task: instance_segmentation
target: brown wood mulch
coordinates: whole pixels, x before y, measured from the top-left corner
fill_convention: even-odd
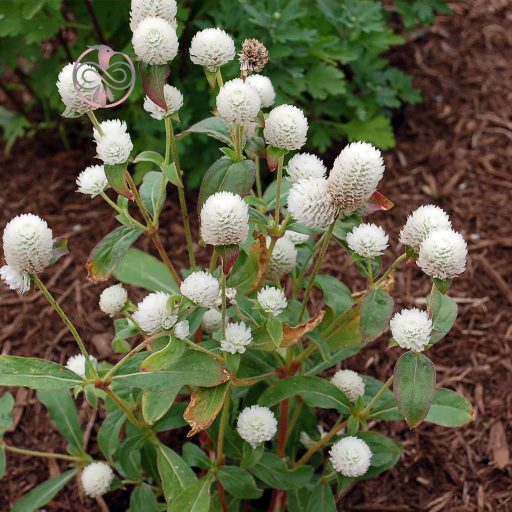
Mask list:
[[[406,109],[397,121],[397,147],[386,155],[387,171],[381,190],[397,204],[389,213],[376,213],[371,220],[387,227],[394,253],[398,254],[397,234],[409,211],[424,203],[438,204],[451,214],[455,228],[463,232],[469,244],[468,270],[449,291],[459,305],[459,316],[451,334],[429,352],[438,370],[438,385],[458,390],[475,404],[475,422],[457,431],[425,424],[413,431],[398,423],[378,427],[404,443],[404,455],[396,467],[378,479],[359,484],[340,502],[339,511],[512,511],[512,477],[509,456],[512,409],[511,323],[512,305],[511,250],[512,246],[510,161],[512,157],[512,95],[508,89],[512,79],[512,10],[507,0],[476,0],[456,4],[454,16],[440,18],[433,28],[414,35],[409,45],[391,54],[397,65],[411,74],[424,96],[423,104]],[[92,145],[65,153],[55,137],[43,136],[15,147],[16,159],[0,157],[2,183],[0,228],[19,212],[34,212],[48,220],[56,235],[69,237],[70,254],[45,275],[48,284],[100,358],[112,356],[109,347],[112,325],[97,308],[97,298],[103,286],[87,282],[84,261],[95,243],[114,226],[107,206],[74,193],[76,174],[92,161]],[[62,363],[76,351],[71,337],[38,293],[22,298],[0,286],[0,353],[43,356]],[[62,451],[66,448],[31,390],[16,389],[15,431],[7,434],[6,442],[34,449]],[[8,510],[14,501],[43,479],[57,474],[65,467],[25,457],[9,456],[7,475],[0,483],[0,510]],[[384,337],[344,365],[385,379],[391,372],[399,352],[387,349]],[[427,279],[411,265],[396,275],[395,289],[396,308],[422,305],[429,288]],[[169,206],[162,222],[165,243],[179,262],[186,259],[177,209]],[[76,486],[70,486],[45,510],[52,511],[98,510],[98,503],[80,499]],[[323,270],[349,281],[354,275],[345,256],[333,247]],[[118,494],[106,499],[111,511],[127,509],[126,499]],[[84,429],[90,423],[90,409],[81,408]],[[94,446],[95,427],[91,428],[90,445]]]

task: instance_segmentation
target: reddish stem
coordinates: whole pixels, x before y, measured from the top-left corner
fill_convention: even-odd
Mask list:
[[[223,512],[228,512],[228,506],[226,500],[224,488],[219,480],[217,480],[219,499]]]
[[[278,441],[277,453],[278,457],[283,458],[285,454],[286,441],[288,417],[289,399],[286,399],[281,402],[280,407],[280,425]]]

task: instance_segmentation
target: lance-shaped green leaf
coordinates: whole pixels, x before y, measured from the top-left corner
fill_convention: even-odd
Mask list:
[[[110,412],[102,424],[98,432],[97,439],[100,449],[107,460],[112,460],[112,457],[119,445],[120,441],[120,433],[126,418],[125,414],[119,410],[115,410]]]
[[[266,329],[275,348],[279,347],[283,338],[283,326],[281,321],[272,315],[269,318],[266,323]]]
[[[209,474],[201,480],[193,483],[183,490],[172,503],[169,503],[168,512],[205,512],[209,510],[210,506],[210,489],[212,481],[212,475]]]
[[[257,499],[262,496],[262,491],[258,488],[254,479],[245,469],[237,466],[222,466],[218,472],[218,478],[227,492],[234,497],[242,499]]]
[[[10,392],[6,392],[0,399],[0,440],[3,435],[9,428],[13,422],[12,412],[14,405],[14,399]]]
[[[119,194],[127,199],[132,200],[134,196],[128,187],[127,182],[126,176],[127,170],[127,163],[122,163],[120,164],[105,164],[104,167],[106,176],[109,183],[112,188]]]
[[[306,512],[337,512],[336,502],[333,493],[329,484],[319,482],[313,489],[307,504]]]
[[[459,427],[468,423],[474,419],[474,412],[471,403],[465,397],[454,391],[443,388],[437,388],[431,407],[425,419],[426,422],[430,422],[445,427]]]
[[[144,162],[150,162],[155,164],[160,167],[164,161],[164,157],[158,153],[154,151],[143,151],[136,156],[133,163]]]
[[[389,326],[389,321],[393,311],[393,299],[386,291],[379,289],[377,290],[371,290],[362,301],[360,309],[360,331],[364,342],[372,341],[388,330]]]
[[[400,444],[384,435],[374,432],[359,432],[356,436],[367,443],[372,453],[371,462],[371,466],[361,479],[370,479],[393,467],[398,461],[402,453],[402,448]]]
[[[175,163],[174,162],[170,164],[162,164],[161,167],[162,171],[166,177],[173,185],[181,187],[183,186],[181,178],[178,173]]]
[[[170,448],[160,443],[157,448],[157,464],[158,470],[162,483],[162,489],[167,503],[171,504],[181,491],[196,481],[195,474],[185,461],[175,452]]]
[[[191,133],[204,134],[216,139],[225,144],[230,145],[231,143],[231,135],[229,125],[221,118],[217,116],[212,116],[214,117],[207,118],[191,126],[177,137],[180,138],[187,134]]]
[[[143,181],[139,189],[139,193],[144,206],[152,218],[158,218],[166,198],[166,191],[167,179],[161,172],[151,171],[144,175]]]
[[[453,299],[447,295],[444,295],[435,288],[432,312],[432,332],[430,338],[430,343],[434,344],[440,341],[451,329],[456,319],[458,310],[457,305]]]
[[[164,94],[164,87],[166,80],[170,73],[170,69],[167,64],[161,65],[152,65],[139,61],[139,70],[144,91],[153,102],[164,110],[167,110],[167,107]]]
[[[393,392],[397,401],[399,410],[409,426],[413,429],[420,424],[426,417],[430,409],[435,393],[435,383],[436,379],[435,368],[433,364],[427,357],[420,353],[410,352],[406,352],[400,357],[395,366],[393,385]]]
[[[253,467],[248,468],[250,472],[263,482],[271,487],[282,490],[301,488],[309,484],[313,475],[313,468],[310,466],[303,466],[290,470],[285,462],[273,453],[267,452],[261,458]]]
[[[170,336],[168,343],[161,349],[149,355],[143,362],[141,366],[141,371],[145,372],[152,371],[158,371],[167,369],[171,367],[180,359],[184,352],[185,348],[184,344],[180,341]]]
[[[142,412],[144,419],[148,424],[152,425],[160,419],[167,413],[174,401],[181,387],[181,384],[173,388],[161,390],[154,390],[148,389],[144,390],[142,397]]]
[[[353,305],[353,301],[350,289],[343,283],[333,276],[323,275],[318,275],[315,279],[314,285],[322,289],[325,304],[332,310],[334,317],[341,314]]]
[[[388,421],[400,421],[403,417],[399,412],[396,400],[392,392],[388,389],[383,392],[381,398],[375,403],[369,415],[370,418]],[[384,383],[369,376],[362,376],[365,383],[364,401],[366,405],[371,402],[371,401],[381,389]]]
[[[162,510],[154,493],[150,485],[146,484],[141,484],[136,487],[132,492],[130,499],[130,511],[133,512],[141,511],[148,512],[159,512]]]

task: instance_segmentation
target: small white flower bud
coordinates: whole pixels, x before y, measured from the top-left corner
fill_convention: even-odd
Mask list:
[[[58,76],[58,79],[56,84],[62,101],[67,108],[74,112],[82,114],[96,109],[84,100],[93,101],[93,95],[97,87],[101,87],[101,80],[97,72],[92,66],[85,64],[81,64],[78,70],[76,78],[77,88],[73,80],[73,75],[74,63],[68,63],[61,71]]]
[[[93,498],[100,497],[108,491],[114,477],[113,471],[109,465],[104,462],[93,462],[84,468],[81,475],[81,481],[85,494]]]
[[[345,476],[350,477],[358,477],[364,475],[369,469],[372,457],[372,453],[368,445],[362,440],[355,437],[349,436],[342,439],[333,445],[329,453],[331,462],[335,470]]]
[[[169,22],[164,19],[156,17],[148,17],[141,21],[133,33],[132,42],[136,56],[145,63],[153,65],[161,65],[173,60],[178,51],[178,40],[175,29]]]
[[[95,197],[103,192],[108,185],[108,182],[103,165],[87,166],[79,175],[76,180],[78,187],[78,192]]]
[[[27,273],[19,270],[8,265],[5,265],[0,268],[0,277],[11,290],[15,290],[22,294],[26,293],[30,290],[31,284],[30,275]]]
[[[355,402],[359,397],[364,395],[365,388],[365,384],[361,376],[357,373],[351,370],[340,370],[335,373],[331,379],[331,383],[333,384],[344,393],[351,402]]]
[[[227,323],[225,330],[225,337],[220,342],[221,348],[224,352],[228,352],[233,354],[238,353],[242,354],[245,352],[246,348],[252,341],[252,336],[251,329],[243,322],[239,322],[237,323]]]
[[[263,443],[272,439],[277,431],[277,421],[270,408],[254,405],[249,407],[244,408],[240,414],[237,421],[237,431],[241,438],[248,442],[254,448]]]
[[[278,239],[273,250],[270,262],[268,263],[267,274],[273,279],[279,279],[286,274],[290,273],[296,267],[297,251],[294,244],[286,236]],[[270,245],[270,239],[268,236],[267,241],[267,249]]]
[[[219,116],[229,124],[235,124],[242,125],[255,119],[261,107],[261,102],[257,90],[240,78],[236,78],[225,83],[220,89],[216,99],[216,103]]]
[[[246,78],[246,82],[256,90],[260,98],[262,107],[266,108],[271,107],[274,103],[276,94],[273,86],[271,81],[268,77],[261,75],[257,74],[253,74]]]
[[[175,28],[176,26],[175,18],[177,13],[177,5],[175,0],[131,0],[130,23],[130,27],[133,33],[136,29],[140,22],[149,17],[154,17],[161,18],[168,22]]]
[[[85,357],[81,354],[77,354],[79,355],[72,356],[67,360],[66,367],[84,379],[86,376],[86,362]],[[93,356],[89,356],[90,359],[93,366],[96,367],[97,363],[97,359]]]
[[[153,119],[162,120],[178,111],[183,105],[183,95],[178,89],[168,84],[164,84],[164,99],[168,109],[165,110],[156,104],[147,96],[145,97],[143,105],[144,110],[150,114]]]
[[[177,322],[174,329],[175,335],[178,339],[183,340],[187,338],[190,334],[190,328],[189,321],[187,320],[183,320],[178,322]]]
[[[390,322],[390,327],[393,338],[401,348],[418,352],[423,351],[430,341],[430,337],[432,329],[432,321],[426,311],[415,308],[409,310],[405,309],[394,315]]]
[[[307,153],[298,153],[290,159],[287,165],[287,178],[290,182],[295,183],[302,179],[313,178],[325,178],[327,170],[320,158],[315,155]]]
[[[176,314],[168,309],[168,305],[169,295],[161,291],[148,294],[137,306],[137,310],[132,317],[143,330],[148,333],[171,329],[175,324],[178,318]]]
[[[281,289],[275,288],[277,287],[266,286],[259,291],[257,295],[257,300],[262,309],[266,312],[270,313],[274,316],[279,315],[287,306],[287,301],[285,293]]]
[[[306,234],[301,233],[291,230],[286,230],[283,236],[287,238],[291,241],[296,245],[300,245],[307,242],[310,238],[310,236]]]
[[[302,110],[292,105],[281,105],[271,110],[265,123],[264,134],[264,138],[269,145],[279,148],[289,150],[298,150],[305,144],[307,135],[308,126],[308,122],[304,115]]]
[[[128,294],[121,284],[116,284],[104,289],[101,294],[99,300],[99,306],[102,311],[112,317],[118,314],[124,307],[128,299]]]
[[[307,432],[303,431],[301,431],[299,437],[300,441],[306,449],[310,449],[311,448],[315,445],[317,441],[313,439],[309,436]],[[319,434],[319,440],[324,438],[327,434],[322,425],[317,425],[317,427]]]
[[[212,71],[232,60],[235,55],[235,47],[233,39],[224,31],[218,28],[208,28],[196,33],[192,39],[190,49],[190,57],[193,63],[205,67],[210,71]]]
[[[220,290],[219,281],[208,272],[202,271],[197,271],[192,273],[184,279],[180,286],[181,294],[199,306],[209,308],[215,306]]]
[[[382,255],[388,246],[388,236],[381,227],[374,224],[361,224],[361,225],[354,227],[352,231],[347,234],[346,241],[352,251],[365,258],[373,258]]]
[[[202,327],[205,332],[209,334],[213,333],[221,328],[222,318],[222,313],[215,309],[208,309],[204,314],[202,320]]]

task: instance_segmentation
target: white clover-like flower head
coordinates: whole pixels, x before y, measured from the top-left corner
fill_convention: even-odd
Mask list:
[[[103,136],[118,134],[122,134],[127,133],[127,127],[126,122],[118,119],[111,119],[100,122],[100,125],[102,133],[101,135],[95,126],[93,129],[93,137],[96,143],[100,141]]]
[[[293,184],[288,194],[288,211],[297,222],[309,227],[326,227],[332,223],[336,218],[339,212],[338,207],[328,190],[328,183],[326,179],[322,178],[312,178],[308,179],[302,179]]]
[[[420,245],[419,254],[417,261],[418,266],[429,276],[440,279],[453,278],[464,272],[466,266],[467,250],[467,246],[466,242],[461,234],[451,229],[439,229],[430,233]]]
[[[289,238],[283,237],[278,239],[274,247],[271,258],[267,268],[267,274],[273,279],[279,279],[286,274],[290,273],[296,267],[297,254],[297,250],[293,242]],[[269,247],[271,242],[270,237],[267,237],[267,248]]]
[[[246,78],[246,82],[256,90],[260,98],[261,102],[261,106],[265,108],[271,107],[274,103],[276,94],[273,86],[271,81],[268,77],[261,75],[257,74],[253,74]]]
[[[192,39],[190,49],[190,57],[193,63],[205,67],[210,71],[212,71],[232,60],[235,55],[235,47],[233,39],[224,31],[218,28],[207,28],[196,33]]]
[[[183,320],[176,323],[174,330],[175,335],[178,339],[183,340],[187,338],[190,334],[190,325],[188,320]]]
[[[103,165],[93,165],[85,168],[79,175],[76,180],[78,188],[78,192],[94,197],[102,193],[108,185],[108,182]]]
[[[148,17],[153,17],[162,18],[176,28],[176,23],[175,19],[177,12],[177,5],[175,0],[131,0],[130,23],[130,27],[133,33],[141,22]]]
[[[284,237],[288,238],[290,240],[296,245],[300,245],[307,242],[310,238],[310,236],[306,234],[297,232],[292,230],[286,230],[284,234]]]
[[[299,437],[300,441],[306,449],[310,449],[311,448],[315,445],[317,441],[311,438],[307,432],[303,431],[301,431]],[[318,440],[323,439],[327,434],[322,425],[318,424],[317,427],[319,433],[319,437]]]
[[[266,286],[259,291],[257,295],[257,300],[260,306],[265,312],[270,313],[275,316],[279,315],[287,306],[287,301],[285,293],[281,289],[274,287],[270,286]]]
[[[167,109],[165,110],[156,104],[147,96],[145,97],[143,106],[144,110],[150,114],[153,119],[162,120],[178,111],[183,105],[183,95],[178,89],[168,84],[164,84],[164,96]]]
[[[360,439],[352,436],[349,436],[342,439],[333,445],[329,453],[331,462],[335,470],[345,476],[350,477],[358,477],[363,475],[368,471],[371,461],[372,453],[367,443]]]
[[[108,491],[114,477],[113,471],[107,463],[99,461],[101,462],[94,462],[86,466],[83,470],[81,476],[81,481],[85,494],[93,498],[100,497]]]
[[[219,330],[221,327],[222,320],[222,316],[221,312],[215,309],[209,309],[204,313],[201,324],[204,331],[209,334]]]
[[[247,240],[249,228],[249,219],[248,206],[240,196],[231,192],[222,191],[209,196],[203,205],[200,214],[200,230],[202,240],[207,244],[218,246],[223,245],[240,244]]]
[[[162,18],[156,17],[148,17],[141,21],[133,33],[132,42],[136,56],[145,63],[155,65],[161,65],[173,60],[178,51],[178,40],[175,29],[169,22]]]
[[[433,326],[432,321],[426,311],[415,308],[409,310],[405,309],[394,315],[390,322],[390,327],[393,338],[401,348],[418,352],[423,351],[430,341],[430,337]]]
[[[217,110],[220,117],[230,124],[243,125],[252,121],[256,118],[261,106],[260,98],[256,89],[240,78],[236,78],[225,83],[220,89],[216,99]]]
[[[101,294],[99,300],[99,306],[102,311],[112,317],[118,314],[124,307],[128,299],[128,294],[125,288],[120,284],[116,284],[104,289]]]
[[[142,330],[149,333],[171,329],[177,321],[178,317],[174,312],[168,309],[169,294],[160,291],[148,294],[137,306],[137,310],[134,314],[133,317]]]
[[[290,159],[287,165],[287,178],[290,182],[295,183],[302,179],[311,178],[325,178],[327,170],[320,158],[315,155],[307,153],[298,153]]]
[[[184,279],[180,286],[181,294],[199,306],[209,308],[215,306],[220,292],[219,281],[207,271],[197,271],[192,273]]]
[[[21,294],[27,293],[30,289],[31,285],[30,275],[26,272],[22,271],[8,265],[5,265],[0,268],[0,278],[9,288],[9,289],[17,291]]]
[[[264,137],[268,144],[277,148],[289,150],[298,150],[305,144],[307,135],[308,126],[308,122],[302,110],[292,105],[281,105],[271,110],[265,122]]]
[[[243,322],[233,322],[226,325],[224,338],[220,342],[221,348],[224,352],[228,352],[233,354],[238,353],[242,354],[246,351],[246,347],[252,342],[252,336],[251,329]]]
[[[125,163],[128,159],[133,148],[133,145],[129,133],[112,132],[110,133],[105,133],[105,135],[101,137],[97,143],[96,149],[98,157],[106,164],[111,165]]]
[[[353,142],[344,148],[336,159],[328,179],[329,190],[342,212],[348,214],[365,205],[375,191],[384,171],[384,163],[380,151],[367,142]]]
[[[361,376],[357,373],[351,370],[340,370],[335,373],[331,379],[332,384],[333,384],[345,394],[350,401],[355,402],[359,397],[364,395],[365,388],[365,384]]]
[[[70,357],[67,361],[66,366],[67,368],[75,373],[84,379],[86,376],[86,360],[83,354],[79,354]],[[93,366],[96,367],[97,363],[97,359],[93,356],[89,356],[90,359]]]
[[[14,217],[6,226],[3,233],[3,246],[5,259],[8,266],[21,272],[30,273],[38,273],[43,271],[49,264],[51,260],[53,251],[53,236],[52,231],[44,220],[37,216],[32,214],[24,214]],[[9,272],[11,279],[13,279],[13,273]]]
[[[419,248],[424,239],[433,231],[437,229],[451,228],[451,222],[448,215],[439,207],[435,205],[423,205],[417,209],[408,217],[405,225],[400,233],[400,242],[405,245],[412,247],[415,251],[419,251]]]
[[[347,234],[346,241],[352,251],[365,258],[373,258],[382,255],[388,247],[388,236],[381,227],[374,224],[362,224],[353,228],[351,232]]]
[[[77,87],[73,80],[73,75],[74,63],[68,63],[61,71],[58,76],[58,79],[56,84],[62,101],[67,108],[74,112],[82,114],[96,109],[84,100],[93,101],[93,95],[97,87],[101,86],[101,80],[95,69],[91,66],[87,64],[81,64],[77,71],[76,81]]]
[[[253,405],[242,410],[237,421],[237,431],[241,438],[248,442],[254,448],[263,443],[272,439],[277,431],[277,421],[270,408]]]

